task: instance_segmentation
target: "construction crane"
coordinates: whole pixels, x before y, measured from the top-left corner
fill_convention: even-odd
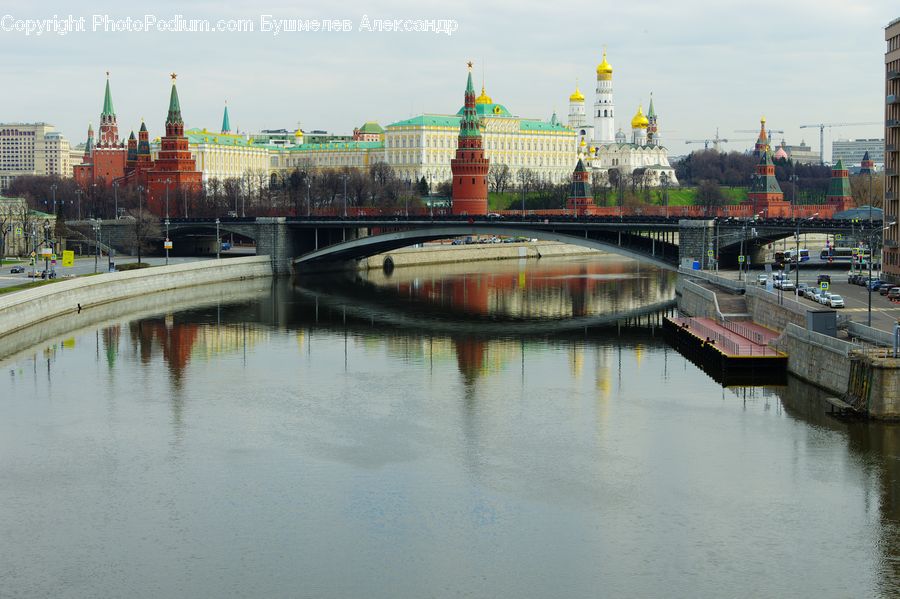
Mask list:
[[[779,133],[783,135],[785,133],[783,130],[767,129],[766,130],[768,134],[771,139],[771,134],[775,133]],[[759,133],[759,130],[735,130],[735,132],[746,133]]]
[[[800,128],[819,128],[820,132],[820,164],[824,165],[824,128],[828,128],[850,126],[882,125],[882,122],[862,122],[858,123],[821,123],[817,124],[801,125]]]
[[[697,144],[701,143],[704,144],[704,149],[709,149],[710,142],[711,144],[712,142],[714,151],[718,152],[720,144],[728,143],[730,141],[734,142],[743,141],[752,141],[750,140],[731,140],[719,137],[719,132],[717,128],[715,137],[710,139],[698,140],[686,140],[685,143],[688,144]]]

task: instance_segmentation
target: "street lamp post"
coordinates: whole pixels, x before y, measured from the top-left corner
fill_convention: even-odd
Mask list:
[[[344,173],[343,178],[343,217],[347,219],[347,183],[348,175]],[[407,210],[407,217],[408,215],[408,208]]]
[[[165,220],[166,234],[164,246],[165,246],[165,264],[168,265],[169,263],[169,245],[170,241],[169,236],[169,227],[170,223],[169,216],[169,185],[171,180],[167,178],[165,182],[166,184],[166,216]]]
[[[795,234],[796,252],[795,259],[796,257],[795,278],[795,293],[799,286],[799,267],[801,262],[799,253],[800,237],[800,225],[804,222],[815,219],[818,215],[817,211],[812,216],[802,219],[796,221],[796,229]]]
[[[307,191],[306,204],[307,202],[306,211],[306,215],[308,219],[311,215],[310,192],[311,183],[308,175],[308,173],[305,178],[306,179]]]
[[[53,214],[57,216],[56,205],[56,192],[57,186],[54,182],[50,187],[52,194],[52,204]]]
[[[95,234],[95,250],[94,254],[95,260],[94,267],[94,271],[95,275],[98,271],[99,247],[99,229],[100,231],[99,219],[92,219],[92,228]]]
[[[118,209],[117,190],[119,185],[118,181],[114,181],[112,185],[114,190],[114,220],[118,220],[119,216]]]
[[[216,227],[216,260],[220,259],[221,238],[220,235],[220,219],[217,217],[215,221]]]
[[[81,208],[81,200],[82,190],[77,188],[75,192],[77,199],[78,220],[80,221],[82,217]]]

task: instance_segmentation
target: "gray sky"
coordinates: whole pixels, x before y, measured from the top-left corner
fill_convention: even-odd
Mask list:
[[[806,123],[882,121],[884,113],[884,25],[900,15],[896,1],[766,0],[747,2],[684,0],[677,2],[537,2],[533,0],[442,3],[349,0],[336,5],[269,0],[224,8],[220,2],[161,1],[130,10],[120,2],[0,2],[0,14],[20,19],[43,19],[72,14],[86,19],[87,33],[31,35],[0,31],[4,93],[0,94],[0,121],[45,121],[56,125],[74,143],[83,141],[88,122],[98,123],[106,69],[110,71],[114,102],[123,138],[145,118],[153,137],[162,133],[169,93],[169,73],[175,71],[186,126],[219,129],[224,101],[228,100],[232,126],[246,131],[297,126],[347,133],[367,119],[386,124],[423,112],[453,113],[461,106],[467,59],[475,60],[478,80],[484,73],[488,94],[519,116],[548,118],[554,109],[564,121],[576,77],[591,107],[596,67],[605,44],[614,71],[615,100],[622,127],[627,130],[632,114],[653,90],[663,138],[673,156],[687,152],[684,140],[714,136],[717,126],[723,138],[750,139],[756,135],[734,133],[735,129],[757,129],[762,114],[773,129],[785,129],[788,144],[805,140],[817,148],[818,130],[797,128]],[[91,32],[93,14],[140,18],[149,13],[162,20],[181,15],[188,19],[251,19],[257,29],[251,33],[129,32]],[[353,32],[286,32],[276,35],[259,31],[261,13],[277,18],[350,19]],[[363,16],[374,19],[455,19],[460,26],[456,33],[357,31]],[[881,126],[834,128],[834,138],[883,137]],[[753,142],[729,143],[728,149],[744,149]],[[833,133],[826,129],[826,158]]]

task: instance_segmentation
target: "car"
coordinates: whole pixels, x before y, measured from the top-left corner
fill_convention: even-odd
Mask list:
[[[827,292],[823,292],[819,294],[818,298],[818,302],[823,305],[828,305],[832,294]]]
[[[768,281],[768,278],[766,274],[759,274],[757,278],[757,281],[759,285],[766,285]]]
[[[800,282],[796,290],[797,295],[801,297],[805,296],[806,293],[809,288],[809,286],[805,283]]]
[[[880,280],[876,279],[869,281],[867,286],[869,290],[875,291],[879,289],[882,284],[884,284],[884,282]]]
[[[839,295],[831,294],[828,300],[826,305],[833,308],[844,308],[845,306],[843,298]]]
[[[781,284],[780,289],[784,291],[794,291],[795,287],[794,283],[788,280],[786,280],[781,282]]]
[[[20,274],[25,272],[25,270],[24,266],[18,265],[17,266],[13,266],[10,270],[11,275],[12,274]]]
[[[819,274],[817,277],[816,283],[819,284],[823,282],[831,283],[831,279],[830,275],[826,274]]]
[[[888,292],[887,296],[889,300],[894,301],[900,300],[900,287],[892,287]]]
[[[463,245],[464,241],[461,239],[457,238],[452,240],[451,245]]]
[[[500,214],[495,212],[492,212],[487,214],[488,219],[494,220],[498,220],[503,218],[504,217]]]
[[[820,293],[822,293],[817,288],[813,288],[810,292],[809,290],[806,296],[808,300],[809,299],[813,301],[818,302],[818,298]]]
[[[879,287],[878,293],[883,296],[886,296],[889,292],[894,286],[888,284],[884,284]]]

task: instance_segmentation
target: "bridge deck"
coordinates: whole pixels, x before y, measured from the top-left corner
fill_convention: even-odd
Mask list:
[[[709,318],[676,317],[669,319],[672,324],[701,342],[713,347],[726,358],[784,357],[784,355],[768,346],[769,342],[779,336],[775,332],[750,322],[742,321],[728,321],[721,323]]]

